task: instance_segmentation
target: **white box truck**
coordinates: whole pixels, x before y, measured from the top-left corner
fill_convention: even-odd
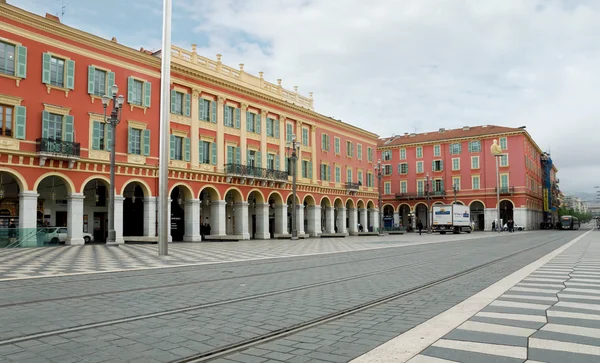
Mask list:
[[[471,228],[470,211],[468,206],[457,204],[451,205],[434,205],[432,209],[433,214],[432,219],[432,231],[444,234],[447,232],[452,232],[456,234],[463,232],[471,233]]]

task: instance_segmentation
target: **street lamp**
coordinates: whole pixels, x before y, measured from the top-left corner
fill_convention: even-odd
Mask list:
[[[297,146],[296,135],[292,133],[291,137],[292,153],[291,152],[292,168],[292,190],[293,194],[292,207],[292,235],[291,240],[298,240],[297,229],[296,201],[297,185],[296,187],[297,175],[297,165],[296,167],[297,159],[297,149],[300,146]]]
[[[124,98],[121,94],[117,98],[118,89],[118,85],[111,85],[111,97],[106,95],[102,97],[102,101],[104,110],[104,121],[111,129],[111,140],[108,140],[111,148],[110,169],[110,180],[109,203],[109,228],[107,241],[107,245],[116,244],[116,236],[114,216],[115,177],[115,154],[116,125],[120,123],[121,114]],[[112,108],[109,116],[107,118],[107,108],[112,98],[113,103]]]
[[[430,220],[429,222],[430,208],[430,178],[428,172],[426,175],[426,181],[425,188],[426,192],[427,208],[426,220],[427,228],[427,233],[429,234],[431,233]]]
[[[458,185],[456,181],[455,182],[453,185],[454,199],[454,204],[458,203],[457,202],[457,199]]]
[[[377,164],[375,167],[376,172],[377,170],[378,184],[378,199],[379,221],[379,227],[378,229],[379,235],[382,235],[383,220],[382,209],[382,171],[381,160],[379,159]]]

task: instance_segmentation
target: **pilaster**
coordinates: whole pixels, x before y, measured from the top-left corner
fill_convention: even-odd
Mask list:
[[[280,116],[279,125],[279,132],[280,130],[279,138],[280,142],[279,147],[279,153],[278,157],[280,158],[280,170],[285,170],[286,161],[287,163],[286,156],[285,148],[286,146],[286,135],[285,137],[286,129],[286,117],[284,116]]]
[[[240,127],[241,137],[240,136],[241,164],[243,165],[247,165],[247,151],[246,153],[247,145],[247,136],[248,132],[247,127],[247,113],[248,105],[242,102],[241,107],[241,119],[240,123],[241,123]]]
[[[225,98],[222,96],[218,96],[217,113],[217,164],[216,168],[218,172],[224,172],[225,154],[225,145],[224,132],[225,128],[224,123],[224,110]]]
[[[198,89],[192,89],[191,115],[190,139],[191,145],[191,165],[195,167],[199,166],[199,156],[198,152],[199,146],[199,99],[201,91]]]
[[[317,151],[316,129],[316,126],[311,124],[310,129],[311,145],[311,149],[312,173],[312,183],[315,184],[317,183],[318,172],[317,171],[317,157],[316,159]]]

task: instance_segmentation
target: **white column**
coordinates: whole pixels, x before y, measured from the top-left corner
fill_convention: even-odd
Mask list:
[[[241,236],[242,240],[249,240],[250,238],[248,220],[248,202],[234,202],[234,216],[235,230],[233,234]]]
[[[307,211],[308,223],[306,232],[312,237],[317,237],[321,232],[321,206],[308,206]]]
[[[484,214],[485,230],[487,231],[491,231],[492,229],[492,223],[495,219],[496,220],[496,224],[498,223],[496,219],[497,219],[497,210],[494,208],[485,208]]]
[[[255,203],[256,223],[256,228],[255,239],[270,239],[269,226],[269,203]]]
[[[18,227],[20,230],[21,246],[37,246],[37,232],[36,234],[37,226],[37,199],[39,195],[36,191],[24,191],[19,194],[19,214]]]
[[[520,208],[514,208],[513,211],[513,220],[515,224],[523,226],[528,226],[529,222],[527,210],[528,209],[519,207]]]
[[[114,200],[114,216],[115,220],[114,225],[116,235],[115,240],[115,244],[124,244],[123,231],[123,215],[124,217],[123,209],[124,197],[120,195],[115,195]]]
[[[156,197],[146,197],[143,199],[144,205],[144,220],[143,235],[146,237],[156,237]]]
[[[215,236],[222,236],[226,235],[226,201],[222,200],[219,200],[210,202],[211,211],[210,222],[211,230],[210,235]]]
[[[399,226],[400,222],[400,216],[399,211],[395,211],[393,215],[393,227],[398,226]]]
[[[281,205],[274,205],[275,215],[275,234],[288,234],[287,221],[287,215],[288,207],[286,203]]]
[[[197,242],[201,241],[200,228],[200,199],[190,199],[185,201],[184,208],[184,235],[183,240],[189,242]]]
[[[379,227],[379,214],[377,209],[371,209],[369,210],[370,214],[370,224],[373,228],[373,232],[377,232]]]
[[[336,232],[345,234],[347,233],[346,222],[346,208],[344,207],[338,207],[337,210],[337,219],[336,223],[338,228]]]
[[[305,234],[304,227],[304,205],[296,205],[296,221],[297,231],[298,235],[302,235]]]
[[[348,215],[349,233],[352,234],[357,234],[358,232],[358,220],[357,209],[353,208],[349,208],[348,211]]]
[[[326,207],[326,214],[325,223],[326,221],[325,229],[325,233],[334,233],[335,231],[335,224],[334,226],[335,220],[335,212],[334,207]]]
[[[67,212],[67,236],[66,245],[84,245],[83,232],[83,202],[85,197],[83,193],[72,193],[67,197],[68,201]]]
[[[363,232],[367,232],[368,230],[369,223],[368,222],[368,216],[367,209],[365,208],[361,208],[360,210],[359,208],[360,214],[360,222],[363,228]]]

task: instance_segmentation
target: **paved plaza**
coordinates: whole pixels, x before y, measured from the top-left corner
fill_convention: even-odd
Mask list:
[[[347,237],[343,238],[313,238],[294,241],[288,240],[258,240],[234,242],[169,243],[169,256],[159,258],[157,244],[127,244],[114,247],[103,245],[69,246],[41,248],[6,249],[0,251],[0,279],[21,278],[44,276],[54,276],[67,274],[90,273],[157,268],[262,259],[358,251],[382,248],[410,246],[415,244],[440,243],[452,241],[494,236],[489,233],[478,233],[457,236],[421,235],[412,233],[404,235]]]

